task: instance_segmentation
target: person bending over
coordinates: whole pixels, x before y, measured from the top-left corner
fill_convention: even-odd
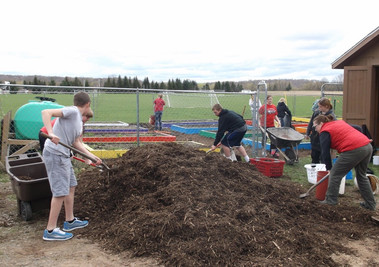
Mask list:
[[[220,104],[216,104],[211,108],[214,114],[219,117],[218,122],[218,129],[214,143],[211,148],[211,150],[215,150],[217,146],[221,141],[221,147],[223,151],[226,158],[231,159],[231,151],[232,147],[236,147],[237,150],[241,153],[247,163],[250,160],[244,148],[241,144],[241,142],[247,130],[247,126],[245,121],[242,116],[231,110],[223,109]]]
[[[313,121],[313,125],[319,134],[321,149],[321,155],[324,162],[329,173],[329,177],[328,188],[326,194],[326,199],[320,203],[334,205],[338,204],[339,189],[342,178],[353,168],[355,167],[356,177],[360,193],[364,201],[360,203],[361,207],[371,210],[375,210],[376,206],[376,202],[373,193],[369,180],[366,175],[367,168],[372,154],[371,140],[365,135],[347,123],[342,120],[335,120],[332,114],[326,116],[322,115],[317,116]],[[336,149],[339,154],[338,159],[333,166],[330,153],[330,148]]]

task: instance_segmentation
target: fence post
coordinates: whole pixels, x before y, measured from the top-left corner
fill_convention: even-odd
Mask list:
[[[93,114],[93,120],[95,121],[96,120],[95,115],[96,114],[95,109],[95,103],[94,105],[95,99],[95,90],[93,90],[92,93],[92,98],[93,106],[92,104]]]
[[[139,88],[137,88],[136,93],[136,99],[137,103],[136,107],[137,111],[136,109],[137,119],[136,117],[137,123],[137,147],[139,147],[140,139],[139,133],[140,133],[139,115]]]

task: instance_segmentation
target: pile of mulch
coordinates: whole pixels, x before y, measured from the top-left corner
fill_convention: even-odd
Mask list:
[[[276,266],[287,265],[306,266],[337,265],[330,256],[334,253],[354,253],[343,246],[344,240],[351,239],[361,239],[368,236],[378,235],[379,230],[370,219],[371,213],[359,208],[356,203],[342,204],[336,207],[318,204],[312,195],[305,199],[300,199],[299,195],[308,189],[285,179],[267,178],[258,172],[253,165],[242,162],[232,162],[216,153],[208,153],[173,143],[147,145],[132,149],[120,158],[106,161],[113,170],[107,174],[94,169],[81,173],[76,195],[76,214],[90,219],[90,226],[83,230],[83,234],[115,252],[132,251],[134,256],[153,256],[166,266],[238,266],[267,265]]]

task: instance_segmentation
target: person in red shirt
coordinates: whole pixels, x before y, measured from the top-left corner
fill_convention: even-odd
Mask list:
[[[365,201],[360,203],[361,207],[371,210],[375,210],[376,206],[376,202],[373,193],[369,180],[366,175],[367,168],[371,158],[372,152],[371,140],[365,135],[347,123],[342,120],[334,120],[333,115],[318,115],[313,121],[313,125],[315,129],[319,134],[321,149],[321,156],[329,173],[329,177],[328,188],[326,194],[326,199],[320,203],[334,205],[338,204],[339,189],[342,178],[353,168],[355,168],[357,182],[360,190],[360,194]],[[332,167],[330,149],[335,149],[339,154],[338,159]]]
[[[162,94],[158,94],[158,97],[154,100],[154,104],[155,122],[155,130],[157,130],[161,131],[162,129],[162,120],[163,108],[165,104],[165,102],[162,98],[163,96]]]
[[[260,118],[259,122],[261,127],[265,127],[265,111],[266,113],[266,128],[276,127],[275,126],[275,122],[276,120],[280,128],[280,121],[277,115],[278,114],[276,106],[272,104],[273,99],[271,95],[268,95],[266,100],[267,104],[261,106],[259,109],[258,113],[260,114]],[[271,155],[276,158],[280,156],[279,155],[276,151],[276,147],[274,144],[270,144]],[[264,144],[261,145],[264,146]]]

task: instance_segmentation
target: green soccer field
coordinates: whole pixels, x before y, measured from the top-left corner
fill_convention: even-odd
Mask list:
[[[154,93],[140,93],[138,97],[138,113],[137,110],[137,95],[134,93],[112,94],[90,94],[92,102],[91,105],[95,115],[93,121],[122,121],[130,123],[136,123],[138,114],[139,122],[144,123],[148,122],[149,118],[153,113],[153,101],[156,96]],[[178,120],[204,120],[217,119],[211,110],[211,107],[214,103],[211,98],[202,96],[197,98],[183,94],[182,97],[171,98],[169,102],[174,102],[170,108],[167,104],[163,114],[163,121]],[[3,117],[10,110],[13,118],[18,108],[30,101],[39,101],[34,97],[39,96],[50,97],[56,99],[56,103],[66,106],[73,105],[73,94],[46,94],[42,95],[24,94],[5,94],[0,96],[0,110]],[[217,94],[217,99],[224,108],[233,110],[240,114],[244,114],[244,119],[251,119],[251,114],[248,103],[250,95],[232,94]],[[312,114],[311,107],[317,96],[287,95],[287,104],[293,115],[292,116],[310,118]],[[331,98],[332,103],[336,106],[335,112],[338,117],[342,117],[342,95],[338,98]],[[274,96],[273,104],[276,104],[281,96]],[[262,96],[261,98],[262,104],[264,101]]]

